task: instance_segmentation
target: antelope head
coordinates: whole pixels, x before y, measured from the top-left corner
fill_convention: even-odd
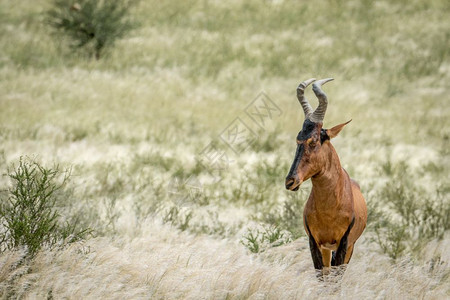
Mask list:
[[[302,129],[298,134],[296,140],[297,144],[297,148],[293,163],[287,176],[285,184],[287,190],[297,191],[302,183],[312,177],[321,174],[330,160],[327,141],[338,135],[342,128],[352,120],[329,129],[323,129],[322,126],[328,102],[327,97],[321,88],[323,84],[333,80],[333,78],[329,78],[316,81],[314,78],[301,82],[297,89],[297,97],[303,109],[305,115],[305,119]],[[314,111],[304,95],[304,89],[313,82],[312,89],[319,101],[319,105]]]

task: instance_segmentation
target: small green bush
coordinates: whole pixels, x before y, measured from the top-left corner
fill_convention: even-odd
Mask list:
[[[76,224],[61,224],[58,211],[56,211],[55,207],[57,200],[57,192],[63,189],[70,175],[70,171],[60,172],[58,166],[51,168],[45,168],[38,163],[30,160],[21,158],[17,167],[12,171],[8,171],[7,175],[10,179],[12,183],[11,187],[7,190],[6,197],[2,196],[0,199],[0,251],[8,250],[24,246],[30,256],[34,256],[39,249],[44,246],[53,247],[67,242],[71,242],[82,239],[90,230],[77,230]],[[61,183],[56,181],[61,178]]]
[[[290,233],[279,228],[278,227],[269,225],[270,226],[265,226],[261,229],[249,229],[245,235],[241,238],[241,243],[253,253],[259,253],[264,251],[272,247],[277,247],[292,242],[292,237]]]
[[[300,189],[298,193],[291,193],[287,192],[287,199],[283,203],[281,210],[268,209],[268,211],[262,214],[260,217],[256,216],[255,219],[258,221],[266,223],[286,231],[290,232],[294,240],[300,237],[305,235],[303,223],[303,212],[304,206],[308,196],[308,192],[304,189]]]
[[[389,178],[377,196],[379,200],[376,205],[369,205],[372,212],[369,216],[370,227],[374,227],[377,241],[384,253],[388,254],[392,259],[396,259],[402,256],[407,251],[413,254],[418,254],[423,247],[425,243],[435,238],[440,239],[444,236],[445,232],[450,229],[450,204],[448,196],[449,189],[437,186],[434,191],[426,191],[420,187],[417,183],[420,179],[410,170],[406,163],[402,162],[394,164],[388,160],[381,168],[381,175]]]
[[[75,1],[69,0],[53,0],[53,8],[48,11],[47,16],[48,23],[58,32],[67,35],[71,41],[71,46],[75,49],[85,49],[89,55],[99,59],[102,55],[105,49],[114,45],[115,41],[123,36],[135,26],[127,16],[130,8],[137,1],[133,0],[79,0]]]
[[[188,209],[182,209],[175,205],[172,206],[162,213],[162,219],[164,223],[168,223],[173,225],[174,226],[175,226],[182,231],[184,231],[188,229],[189,228],[189,224],[193,216],[193,214],[192,210]]]

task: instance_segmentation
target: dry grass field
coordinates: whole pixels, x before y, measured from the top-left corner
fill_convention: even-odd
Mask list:
[[[291,1],[287,0],[259,1],[140,1],[129,13],[138,26],[121,39],[99,60],[89,58],[83,53],[70,51],[67,41],[53,34],[45,19],[51,0],[21,1],[0,0],[0,172],[9,175],[22,158],[49,167],[71,168],[71,178],[56,195],[54,208],[60,216],[59,222],[93,230],[84,239],[58,247],[43,247],[30,259],[27,247],[0,247],[0,296],[5,299],[412,299],[450,299],[450,169],[450,5],[448,1]],[[316,277],[302,223],[302,209],[312,185],[307,181],[297,193],[286,191],[283,183],[295,153],[295,138],[303,121],[303,113],[295,95],[298,83],[308,78],[336,78],[324,87],[329,99],[324,128],[354,119],[333,142],[344,168],[359,182],[369,208],[368,228],[356,245],[354,255],[342,278],[329,276],[320,282]],[[14,183],[8,175],[0,177],[0,199],[4,204]],[[229,133],[240,128],[248,133],[239,146]],[[309,89],[306,94],[313,107],[318,102]],[[0,234],[7,230],[2,220]]]

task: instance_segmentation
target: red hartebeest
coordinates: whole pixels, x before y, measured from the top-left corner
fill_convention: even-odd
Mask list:
[[[334,79],[330,78],[317,81],[310,79],[303,82],[297,87],[297,96],[305,114],[305,120],[302,128],[297,137],[297,148],[294,160],[285,183],[288,190],[296,191],[302,183],[311,177],[312,189],[308,200],[305,206],[303,216],[304,226],[309,238],[310,249],[315,269],[322,269],[349,263],[352,255],[354,244],[365,229],[367,218],[367,210],[365,201],[358,185],[341,166],[338,156],[330,141],[352,120],[329,129],[323,129],[322,125],[328,102],[326,94],[322,91],[321,85]],[[314,111],[304,96],[304,89],[314,81],[313,90],[319,101],[319,107]]]

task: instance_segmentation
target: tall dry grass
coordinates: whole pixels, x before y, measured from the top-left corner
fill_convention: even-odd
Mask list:
[[[139,25],[98,62],[70,50],[68,41],[53,38],[44,19],[52,1],[0,1],[0,169],[2,174],[23,155],[34,156],[44,167],[56,163],[74,170],[56,208],[64,220],[94,229],[94,237],[59,250],[42,250],[31,260],[23,248],[0,253],[0,292],[3,298],[183,298],[198,299],[321,298],[440,299],[449,297],[448,217],[450,112],[448,104],[449,84],[449,1],[326,1],[319,3],[283,1],[233,1],[225,3],[213,1],[143,1],[130,12]],[[296,136],[303,118],[295,96],[295,88],[303,78],[334,76],[335,81],[324,87],[330,98],[324,127],[354,119],[333,143],[345,168],[360,184],[369,206],[369,224],[342,279],[317,280],[302,227],[301,212],[311,184],[307,182],[297,194],[285,191],[283,182],[293,158]],[[238,116],[259,135],[254,144],[240,154],[233,153],[219,136]],[[245,114],[245,109],[262,91],[280,108],[263,131]],[[247,233],[274,227],[289,235],[290,239],[272,244],[261,241],[259,254],[252,254],[242,243]],[[209,168],[197,163],[209,143],[228,154],[231,162],[215,183]],[[0,177],[1,200],[12,183],[5,177]],[[402,204],[409,204],[413,218],[402,216]],[[312,104],[317,102],[310,91],[306,92]]]
[[[447,298],[449,269],[443,264],[422,263],[417,264],[409,260],[401,260],[394,264],[386,257],[373,252],[372,246],[360,241],[352,262],[341,280],[329,276],[325,281],[317,280],[310,259],[307,240],[302,238],[288,245],[272,249],[263,255],[249,254],[243,247],[229,240],[219,240],[206,236],[196,236],[175,231],[171,228],[149,221],[139,233],[132,237],[96,238],[58,252],[42,251],[30,267],[20,262],[23,257],[19,251],[2,254],[2,269],[8,267],[11,271],[5,275],[2,271],[3,291],[8,290],[9,283],[15,294],[27,298],[43,298],[47,297],[77,299],[120,298],[145,299],[151,298],[178,299],[321,299],[358,299],[365,298],[412,299],[442,299]],[[444,241],[428,245],[426,257],[441,253],[443,260],[448,261],[448,238]],[[32,271],[18,277],[21,268],[32,268]]]

